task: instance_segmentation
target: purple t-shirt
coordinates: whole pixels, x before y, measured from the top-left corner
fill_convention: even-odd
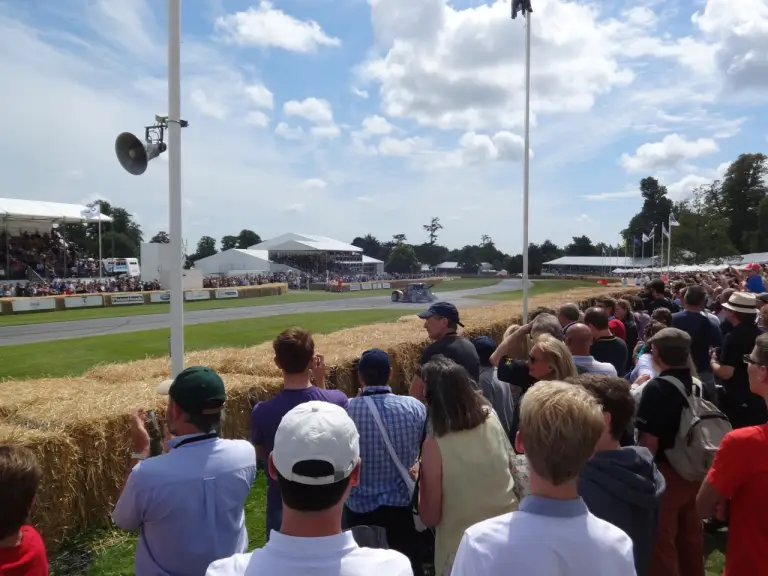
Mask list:
[[[276,431],[284,415],[300,404],[311,401],[326,401],[340,406],[346,410],[348,406],[348,398],[342,391],[323,389],[312,386],[306,389],[296,390],[284,390],[271,400],[261,402],[255,406],[252,412],[250,421],[251,431],[251,441],[255,446],[260,445],[265,447],[268,455],[273,450]],[[283,505],[277,483],[267,474],[267,507],[270,511]]]

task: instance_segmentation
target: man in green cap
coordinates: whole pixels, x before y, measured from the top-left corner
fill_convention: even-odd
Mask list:
[[[144,410],[138,410],[131,420],[132,468],[112,515],[116,526],[128,531],[139,530],[140,536],[136,550],[135,574],[196,575],[212,562],[248,550],[248,537],[245,526],[244,504],[256,476],[256,453],[251,443],[243,440],[224,440],[219,435],[226,395],[224,383],[219,375],[211,368],[195,366],[160,384],[157,389],[160,394],[168,396],[167,429],[172,436],[166,443],[166,454],[149,459],[150,438],[145,426]]]

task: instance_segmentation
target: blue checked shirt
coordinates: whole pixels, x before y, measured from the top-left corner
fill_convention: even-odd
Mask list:
[[[358,513],[370,512],[381,506],[408,506],[412,498],[401,475],[392,459],[374,418],[362,397],[349,399],[348,412],[355,423],[360,436],[361,473],[359,485],[353,488],[346,504],[349,509]],[[375,403],[390,440],[403,466],[407,469],[414,464],[418,456],[427,411],[421,402],[409,396],[401,396],[393,394],[390,387],[365,387],[362,394],[371,398]]]

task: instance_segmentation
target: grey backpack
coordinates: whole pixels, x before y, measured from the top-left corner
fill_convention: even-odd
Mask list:
[[[700,482],[704,479],[714,460],[715,454],[724,436],[731,431],[732,427],[727,417],[711,403],[701,398],[701,383],[694,379],[694,389],[691,395],[686,394],[685,387],[679,379],[671,376],[664,376],[660,378],[674,385],[685,398],[687,402],[681,413],[680,424],[673,448],[666,450],[665,455],[671,466],[680,476],[689,481]]]

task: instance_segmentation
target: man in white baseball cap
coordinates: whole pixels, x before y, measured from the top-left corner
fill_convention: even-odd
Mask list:
[[[360,465],[359,435],[354,423],[343,408],[327,402],[311,401],[296,406],[283,417],[275,435],[274,448],[269,457],[268,466],[269,475],[279,484],[283,502],[282,526],[279,532],[273,531],[266,546],[249,554],[240,554],[212,563],[205,576],[252,576],[264,574],[299,574],[307,572],[317,576],[366,576],[373,574],[380,576],[413,576],[411,565],[407,557],[393,550],[362,548],[357,545],[351,532],[342,532],[342,510],[351,488],[359,483]]]

